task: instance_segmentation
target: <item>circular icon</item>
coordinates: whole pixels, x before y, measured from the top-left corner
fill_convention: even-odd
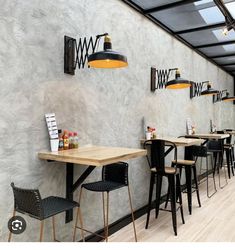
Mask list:
[[[16,234],[20,234],[24,232],[26,228],[26,222],[23,217],[17,216],[15,216],[11,218],[8,222],[8,228],[11,233]]]

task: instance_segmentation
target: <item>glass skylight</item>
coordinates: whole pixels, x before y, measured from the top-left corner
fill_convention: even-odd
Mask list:
[[[199,10],[199,13],[204,20],[208,25],[211,24],[215,23],[222,22],[224,21],[224,17],[222,13],[220,11],[215,5],[214,7],[202,9],[203,10]]]
[[[221,46],[223,47],[225,51],[230,52],[234,52],[235,50],[235,45],[234,44],[228,44],[230,45],[225,45]]]
[[[233,18],[235,18],[235,2],[233,2],[229,3],[225,4],[225,5],[228,9],[231,14],[232,14]]]
[[[223,29],[217,29],[212,31],[214,35],[215,35],[219,42],[234,40],[235,40],[235,32],[233,30],[229,31],[227,35],[226,36],[222,34]]]

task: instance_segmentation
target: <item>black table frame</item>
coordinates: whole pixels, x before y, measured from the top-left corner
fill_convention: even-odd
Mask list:
[[[97,166],[88,166],[84,172],[80,175],[78,179],[74,182],[74,163],[66,163],[66,199],[73,201],[73,194],[74,192],[84,181],[91,173],[95,168]],[[72,221],[73,219],[73,209],[66,211],[65,222],[66,223],[68,223]]]

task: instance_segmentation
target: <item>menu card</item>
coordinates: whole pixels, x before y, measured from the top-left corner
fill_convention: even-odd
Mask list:
[[[49,114],[45,114],[46,121],[49,134],[51,140],[52,139],[58,139],[58,130],[57,126],[55,113],[47,113]]]

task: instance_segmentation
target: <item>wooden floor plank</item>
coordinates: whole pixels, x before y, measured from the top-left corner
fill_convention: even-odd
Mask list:
[[[172,226],[171,213],[160,211],[158,219],[155,219],[154,214],[154,210],[152,210],[150,218],[149,227],[147,230],[145,229],[146,215],[143,216],[136,220],[137,236],[139,242],[235,242],[235,232],[234,228],[235,222],[235,177],[232,176],[227,186],[222,189],[219,188],[218,181],[218,176],[216,176],[217,192],[211,199],[207,198],[206,191],[206,182],[200,184],[200,192],[202,207],[199,208],[196,201],[196,192],[193,193],[193,208],[192,215],[188,215],[187,202],[187,195],[183,193],[183,200],[185,220],[185,224],[182,224],[181,220],[180,213],[177,214],[178,232],[178,236],[174,236]],[[132,224],[130,224],[109,237],[109,241],[114,242],[129,242],[134,241],[134,237]],[[210,179],[210,187],[213,192],[212,179]],[[224,182],[224,177],[222,176],[220,181]]]

